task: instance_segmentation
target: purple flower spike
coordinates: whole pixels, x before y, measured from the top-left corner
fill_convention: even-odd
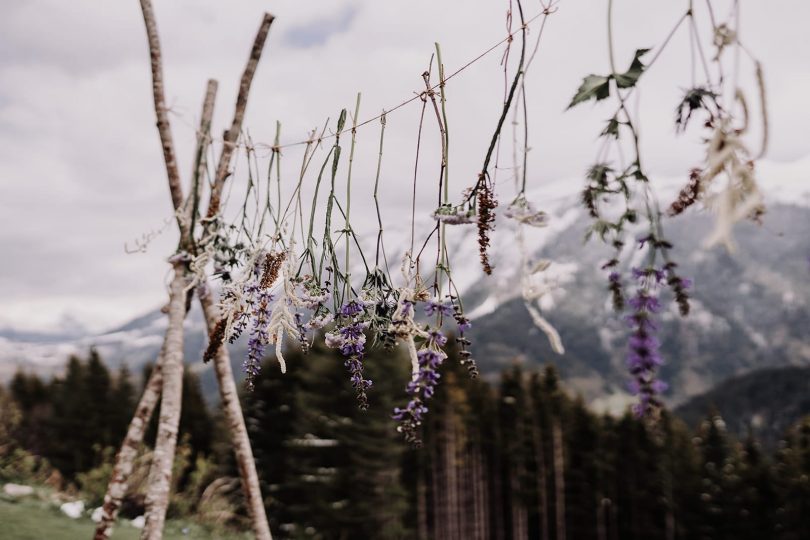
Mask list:
[[[366,310],[362,303],[354,300],[343,305],[340,309],[336,331],[327,333],[325,337],[326,346],[338,349],[346,359],[344,363],[349,371],[351,383],[356,392],[360,410],[368,409],[368,398],[366,392],[372,385],[372,381],[363,377],[363,361],[366,338],[364,331],[368,324],[361,319]]]
[[[425,303],[424,309],[426,316],[432,316],[436,314],[436,313],[440,313],[444,316],[451,317],[454,313],[453,308],[450,304],[442,303],[434,301],[429,301]]]
[[[423,416],[428,410],[424,403],[434,395],[435,388],[440,378],[438,370],[446,357],[440,347],[446,343],[446,338],[439,329],[429,331],[427,343],[417,352],[418,369],[406,389],[411,399],[405,408],[395,408],[392,417],[399,422],[398,431],[404,434],[406,441],[417,446],[421,444],[418,432],[422,422]]]
[[[639,402],[633,406],[633,413],[640,417],[649,417],[656,413],[661,406],[660,396],[667,388],[666,383],[657,379],[657,370],[664,362],[659,352],[660,342],[654,334],[657,329],[653,316],[661,310],[661,304],[654,292],[661,280],[658,269],[650,268],[642,270],[633,268],[633,275],[638,281],[636,293],[628,302],[634,311],[625,318],[633,329],[628,342],[629,348],[626,364],[633,379],[629,385],[631,391],[639,396]]]
[[[246,374],[246,385],[249,390],[254,390],[255,379],[259,374],[266,347],[270,340],[268,329],[272,310],[270,306],[274,297],[265,289],[255,286],[255,290],[251,290],[255,295],[250,303],[252,310],[250,314],[253,322],[250,338],[248,344],[248,354],[242,365]]]

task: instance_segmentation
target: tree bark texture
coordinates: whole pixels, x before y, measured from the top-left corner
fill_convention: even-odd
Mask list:
[[[172,468],[175,454],[181,407],[183,364],[183,324],[185,317],[185,289],[187,285],[186,270],[181,263],[175,263],[174,276],[170,288],[169,317],[168,328],[164,339],[162,355],[163,359],[163,375],[162,394],[157,437],[150,470],[146,500],[146,523],[141,535],[141,540],[161,540],[168,506],[171,486]]]
[[[120,448],[116,456],[111,476],[104,499],[101,521],[97,525],[94,536],[94,540],[106,540],[110,537],[123,498],[127,491],[129,478],[132,472],[139,447],[142,443],[145,431],[160,395],[163,382],[162,377],[162,365],[163,359],[160,355],[151,373]]]
[[[257,540],[270,540],[271,536],[251,446],[232,372],[228,348],[223,345],[219,349],[214,359],[214,365],[219,387],[221,402],[231,437],[245,497],[245,501],[251,520],[253,531]],[[204,295],[200,299],[209,333],[213,331],[220,317],[218,310],[209,295]]]
[[[166,106],[163,77],[162,56],[157,24],[151,0],[140,0],[141,8],[145,24],[150,54],[154,105],[157,118],[157,126],[160,137],[173,205],[175,209],[179,208],[183,202],[182,186],[175,153],[172,134]]]

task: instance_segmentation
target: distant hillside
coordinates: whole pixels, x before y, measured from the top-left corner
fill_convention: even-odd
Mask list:
[[[773,446],[785,432],[788,427],[804,416],[810,415],[810,367],[788,367],[759,370],[727,380],[708,392],[693,398],[679,407],[674,411],[691,427],[695,427],[709,414],[715,412],[720,414],[730,431],[740,437],[745,437],[750,430],[767,445]]]
[[[674,244],[673,257],[679,262],[682,275],[693,279],[691,316],[682,319],[671,305],[661,316],[662,353],[666,361],[661,373],[670,386],[666,399],[675,406],[731,377],[767,367],[810,366],[810,270],[807,259],[810,254],[810,209],[801,206],[772,205],[762,226],[746,223],[739,225],[734,233],[739,247],[733,255],[721,248],[702,249],[702,240],[712,225],[710,216],[700,213],[680,217],[667,224],[666,235]],[[609,252],[596,241],[583,246],[584,232],[589,223],[583,214],[539,248],[538,256],[554,261],[551,267],[566,268],[563,286],[545,315],[561,334],[567,352],[561,357],[552,352],[542,333],[534,325],[519,296],[518,278],[507,265],[498,277],[484,278],[468,289],[481,297],[479,305],[493,307],[473,321],[473,349],[484,371],[495,371],[520,356],[528,365],[554,362],[568,385],[589,400],[616,412],[627,401],[625,367],[627,327],[610,308],[605,273],[599,269]]]

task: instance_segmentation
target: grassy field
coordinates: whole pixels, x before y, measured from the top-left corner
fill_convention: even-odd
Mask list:
[[[74,520],[67,517],[52,504],[31,498],[11,501],[0,497],[0,537],[4,540],[77,540],[91,539],[94,525],[88,516]],[[236,533],[232,534],[214,533],[203,528],[199,525],[169,520],[164,536],[165,540],[192,539],[208,540],[243,539],[249,536]],[[140,531],[123,521],[116,528],[112,537],[117,540],[138,540]]]

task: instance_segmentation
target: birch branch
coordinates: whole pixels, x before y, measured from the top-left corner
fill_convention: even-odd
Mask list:
[[[146,498],[146,523],[141,535],[141,540],[161,540],[163,532],[171,487],[172,467],[174,461],[181,408],[183,365],[183,344],[184,334],[183,323],[186,314],[185,303],[187,279],[187,269],[182,262],[174,263],[174,276],[170,289],[169,317],[168,326],[163,345],[163,374],[162,395],[157,437],[150,470]]]
[[[141,7],[146,29],[150,54],[154,105],[157,118],[157,126],[160,137],[172,200],[175,210],[183,204],[183,196],[181,182],[166,104],[163,79],[162,56],[157,25],[151,0],[140,0]]]
[[[221,346],[214,358],[214,367],[218,381],[221,401],[226,420],[231,436],[234,451],[242,483],[246,506],[251,520],[253,532],[257,540],[271,540],[271,533],[268,523],[254,458],[233,375],[227,346]],[[210,295],[198,295],[210,336],[221,316]]]
[[[229,174],[229,169],[231,161],[242,126],[251,85],[274,16],[266,12],[254,41],[247,64],[243,73],[236,102],[235,111],[231,126],[225,133],[221,153],[216,172],[207,214],[208,219],[214,217],[219,211],[224,184]]]
[[[160,355],[152,371],[136,409],[120,449],[116,456],[115,461],[104,499],[101,522],[97,525],[94,535],[94,540],[109,540],[120,507],[129,485],[129,480],[139,448],[143,440],[146,428],[159,398],[163,382],[162,375],[162,355]]]
[[[133,468],[138,449],[143,440],[146,425],[151,417],[159,397],[163,383],[162,374],[162,355],[160,355],[146,385],[119,451],[116,456],[111,476],[104,499],[102,518],[95,530],[94,540],[106,540],[110,537],[123,498],[128,488],[128,481]],[[192,193],[185,204],[189,207],[189,218],[195,216],[201,195],[200,188],[203,184],[201,180],[205,167],[205,152],[210,140],[210,130],[217,88],[217,81],[209,80],[207,85],[198,134],[193,187]],[[193,223],[189,230],[193,230]]]
[[[203,180],[207,163],[207,150],[211,140],[210,132],[218,84],[216,80],[208,79],[199,127],[197,133],[197,139],[191,189],[188,198],[185,203],[186,209],[184,216],[187,225],[186,234],[182,241],[190,251],[193,246],[194,242],[193,235],[202,195],[202,190],[205,184]]]

